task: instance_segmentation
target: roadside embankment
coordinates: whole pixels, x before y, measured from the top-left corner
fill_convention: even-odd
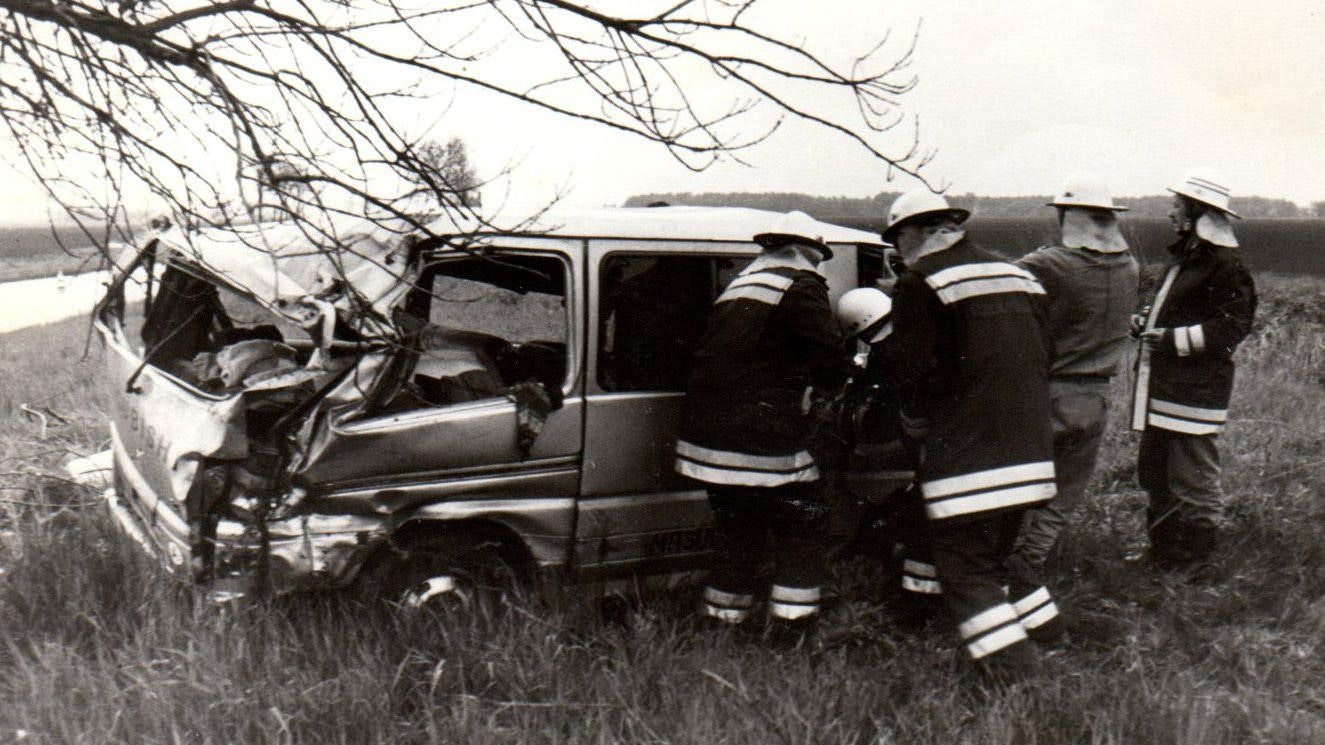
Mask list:
[[[83,274],[32,279],[0,283],[0,333],[52,323],[89,312],[102,296],[109,274],[103,270]],[[126,290],[126,299],[132,302],[142,298],[141,286],[131,283]]]

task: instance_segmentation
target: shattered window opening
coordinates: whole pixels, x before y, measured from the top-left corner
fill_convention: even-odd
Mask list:
[[[495,398],[512,398],[520,406],[545,404],[549,411],[559,408],[569,367],[567,343],[569,326],[566,296],[569,268],[563,259],[555,256],[515,252],[495,252],[482,256],[467,255],[431,262],[421,281],[427,302],[410,307],[413,312],[396,319],[404,332],[415,335],[418,358],[402,389],[387,406],[387,413]]]
[[[205,393],[227,395],[307,364],[314,343],[310,335],[296,324],[204,274],[172,262],[163,272],[156,295],[140,332],[147,362]]]

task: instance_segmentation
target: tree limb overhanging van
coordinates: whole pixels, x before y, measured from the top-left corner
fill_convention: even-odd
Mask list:
[[[672,471],[672,452],[689,363],[714,297],[760,250],[750,239],[781,216],[751,209],[666,207],[560,212],[520,235],[461,231],[436,224],[431,238],[403,235],[366,221],[344,221],[315,236],[289,225],[256,225],[210,234],[169,230],[153,238],[116,277],[96,311],[96,330],[109,353],[104,379],[111,387],[114,481],[107,500],[120,525],[168,568],[224,593],[335,588],[358,582],[373,592],[417,602],[470,590],[497,571],[571,581],[694,568],[706,558],[711,518],[704,492]],[[885,269],[877,236],[822,223],[822,234],[836,254],[824,267],[834,297]],[[141,315],[123,298],[127,282],[149,283]],[[906,477],[899,473],[879,490],[888,491]]]

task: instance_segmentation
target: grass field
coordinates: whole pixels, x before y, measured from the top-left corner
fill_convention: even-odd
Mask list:
[[[1232,424],[1220,442],[1232,515],[1217,581],[1194,585],[1122,560],[1140,542],[1143,499],[1133,480],[1136,437],[1122,429],[1124,384],[1117,380],[1114,419],[1088,509],[1065,539],[1051,584],[1073,620],[1073,644],[1048,660],[1040,682],[1000,691],[981,691],[946,628],[909,636],[894,626],[880,568],[862,559],[835,566],[835,600],[825,614],[827,648],[776,655],[723,635],[702,633],[693,626],[694,588],[644,592],[606,617],[575,601],[526,599],[495,618],[420,618],[358,609],[340,597],[321,597],[215,607],[163,576],[116,532],[92,495],[57,478],[62,458],[104,447],[96,354],[83,359],[85,320],[6,335],[0,375],[0,742],[71,743],[1091,743],[1325,743],[1325,459],[1325,287],[1316,279],[1257,275],[1263,301],[1254,336],[1242,346]],[[65,417],[44,437],[18,410],[26,402]]]
[[[98,267],[100,257],[96,250],[88,247],[92,243],[84,233],[76,228],[24,227],[0,227],[0,281],[7,281],[55,275],[60,272],[71,274],[94,270]]]

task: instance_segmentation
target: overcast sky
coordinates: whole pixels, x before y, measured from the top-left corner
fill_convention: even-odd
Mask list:
[[[922,144],[939,152],[927,172],[954,192],[1006,195],[1051,193],[1068,172],[1082,167],[1104,174],[1118,195],[1158,193],[1190,165],[1206,165],[1224,173],[1236,193],[1283,197],[1302,203],[1325,199],[1325,11],[1309,0],[1168,2],[1140,0],[1025,0],[1000,4],[946,0],[761,0],[761,26],[801,36],[810,50],[839,50],[850,57],[867,51],[888,27],[903,38],[922,23],[913,67],[920,85],[903,99],[907,112],[919,118]],[[824,132],[793,125],[745,156],[752,166],[721,165],[696,175],[654,146],[592,125],[518,113],[492,102],[460,95],[434,132],[464,137],[480,170],[491,171],[513,161],[519,165],[509,186],[514,199],[536,201],[560,186],[571,188],[567,202],[582,205],[618,204],[632,194],[665,191],[797,191],[815,194],[862,196],[909,187],[906,181],[887,182],[883,169],[851,144]],[[35,187],[1,172],[0,222],[30,222],[46,210]]]

